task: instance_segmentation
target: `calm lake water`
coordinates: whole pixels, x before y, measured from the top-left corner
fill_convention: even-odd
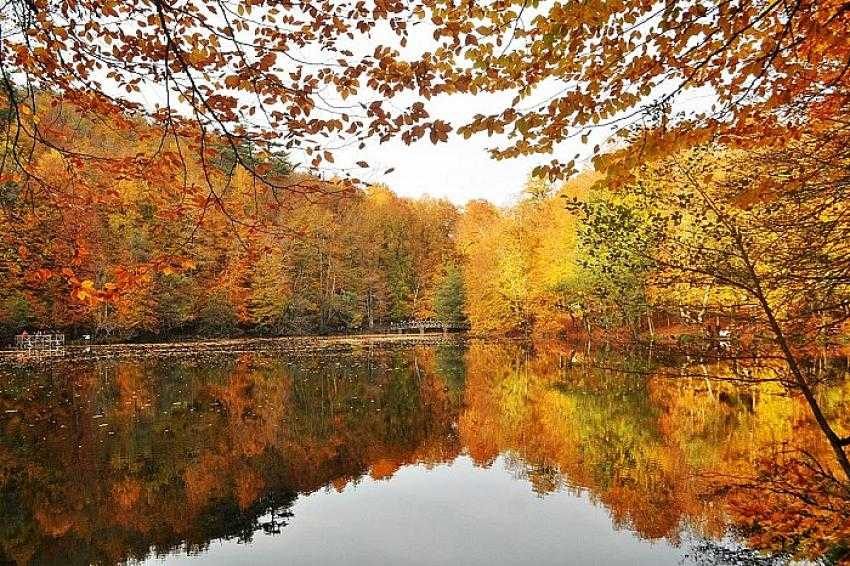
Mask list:
[[[750,480],[765,477],[765,463],[799,448],[828,463],[828,452],[802,404],[773,384],[746,387],[698,378],[675,378],[640,359],[610,356],[598,364],[608,368],[569,367],[560,346],[474,342],[412,347],[364,346],[341,352],[316,352],[274,357],[257,353],[234,357],[80,363],[36,371],[5,371],[0,382],[0,562],[70,564],[137,562],[156,564],[712,564],[774,563],[768,554],[783,550],[808,558],[836,553],[828,526],[808,529],[803,537],[792,528],[808,510],[778,502],[769,484]],[[845,419],[850,388],[839,383],[822,394],[830,418]]]

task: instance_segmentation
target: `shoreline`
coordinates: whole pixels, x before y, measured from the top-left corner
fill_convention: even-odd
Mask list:
[[[199,356],[236,355],[251,353],[332,353],[360,347],[379,347],[401,345],[434,345],[463,342],[475,338],[467,333],[451,333],[446,335],[435,333],[423,334],[417,333],[404,334],[376,334],[321,336],[314,335],[271,337],[228,338],[214,339],[184,340],[172,342],[99,344],[87,346],[77,344],[66,346],[62,355],[26,355],[18,350],[0,350],[0,367],[27,367],[59,364],[67,362],[178,357],[191,358]]]

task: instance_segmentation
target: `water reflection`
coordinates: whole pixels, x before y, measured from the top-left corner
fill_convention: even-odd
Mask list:
[[[474,343],[398,350],[380,348],[269,359],[258,356],[178,362],[120,362],[5,375],[0,395],[0,559],[23,563],[110,563],[168,556],[168,562],[198,558],[231,562],[462,563],[678,563],[683,560],[759,560],[742,545],[773,554],[810,558],[843,555],[850,530],[850,498],[843,483],[830,480],[829,450],[801,403],[783,394],[779,384],[741,385],[694,378],[672,379],[662,370],[648,378],[638,372],[566,367],[557,348]],[[820,391],[824,408],[839,424],[850,425],[846,411],[850,391],[846,379]],[[617,361],[622,370],[644,361]]]

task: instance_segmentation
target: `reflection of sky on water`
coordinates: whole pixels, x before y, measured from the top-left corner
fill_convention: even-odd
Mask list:
[[[330,488],[299,497],[292,508],[293,516],[280,535],[256,534],[248,549],[236,541],[212,542],[207,552],[192,556],[172,555],[149,562],[179,564],[199,562],[218,564],[455,564],[474,565],[505,564],[680,564],[688,548],[676,548],[666,541],[646,541],[625,530],[615,530],[605,507],[593,504],[587,496],[560,491],[539,498],[527,481],[516,479],[500,457],[490,468],[475,467],[469,457],[461,456],[452,463],[429,469],[422,465],[405,466],[387,480],[376,480],[367,476],[338,492]]]

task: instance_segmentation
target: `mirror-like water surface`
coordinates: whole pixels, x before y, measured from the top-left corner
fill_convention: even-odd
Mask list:
[[[829,467],[829,452],[804,407],[775,384],[748,386],[690,378],[671,379],[639,360],[617,359],[621,371],[568,365],[558,347],[477,343],[399,348],[365,347],[346,352],[302,354],[280,359],[252,353],[241,358],[93,363],[4,373],[0,397],[0,559],[13,562],[77,564],[146,561],[151,563],[290,564],[614,564],[753,563],[796,557],[839,559],[850,523],[847,500],[810,470],[812,462]],[[825,411],[841,422],[850,394],[846,380],[820,392]],[[810,460],[789,458],[803,448]]]

